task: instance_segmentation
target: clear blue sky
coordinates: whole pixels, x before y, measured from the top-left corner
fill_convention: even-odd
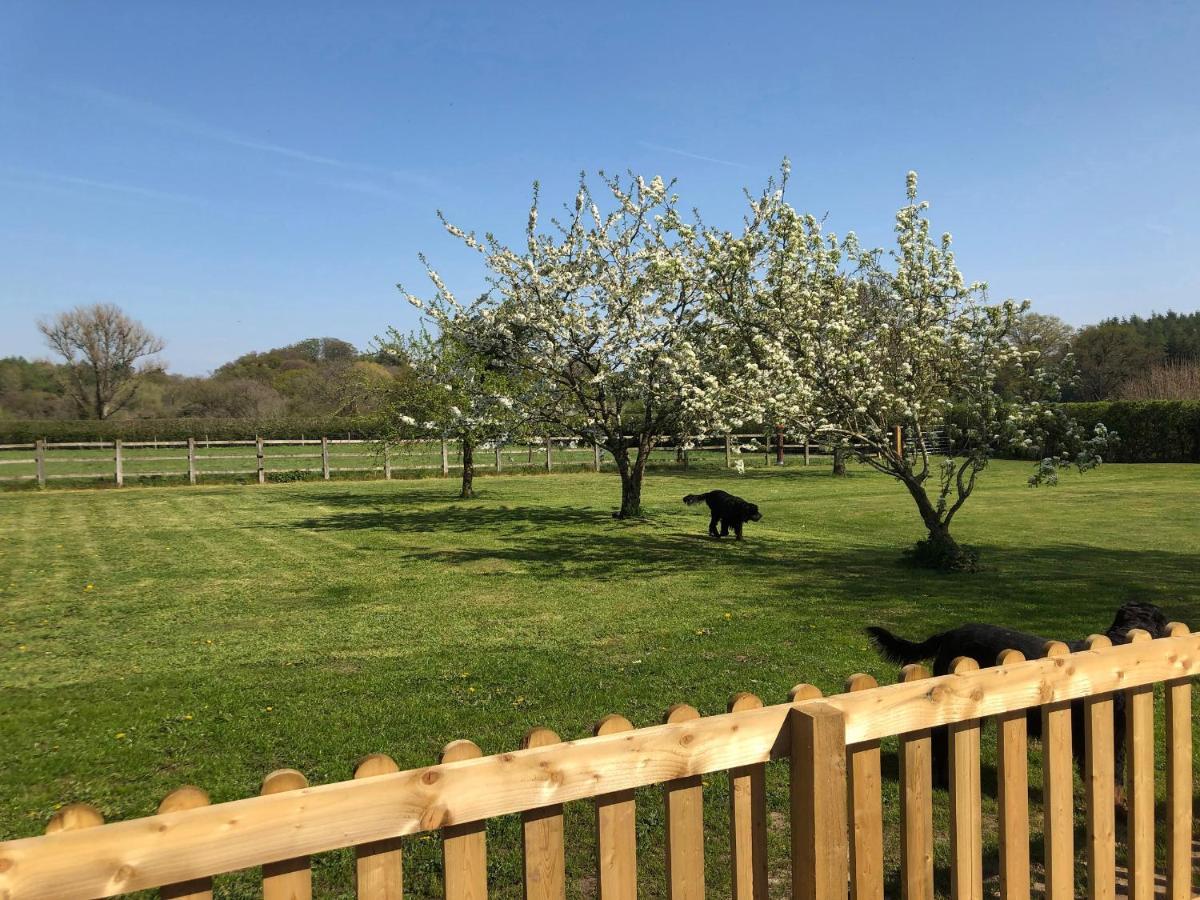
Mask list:
[[[603,168],[679,177],[679,193],[713,222],[736,223],[743,186],[758,186],[786,154],[793,160],[792,201],[875,243],[887,242],[907,169],[919,170],[937,229],[953,231],[966,275],[990,282],[993,297],[1022,297],[1079,325],[1105,316],[1200,306],[1200,5],[1189,3],[637,3],[571,4],[163,2],[76,3],[8,0],[0,36],[0,354],[44,355],[34,318],[81,302],[116,301],[165,338],[172,371],[197,374],[248,350],[277,346],[311,335],[333,335],[364,345],[388,326],[415,323],[393,284],[423,285],[416,252],[425,250],[464,296],[480,286],[479,267],[439,229],[436,209],[467,227],[519,237],[535,177],[549,202],[569,198],[578,170]]]

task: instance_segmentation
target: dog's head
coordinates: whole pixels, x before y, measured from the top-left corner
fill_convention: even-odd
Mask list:
[[[1128,632],[1135,629],[1142,629],[1149,633],[1152,638],[1168,637],[1166,614],[1157,605],[1142,601],[1131,601],[1124,604],[1118,609],[1112,624],[1106,633],[1114,643],[1128,643]]]
[[[748,503],[749,519],[751,521],[757,522],[762,519],[762,515],[756,504]]]

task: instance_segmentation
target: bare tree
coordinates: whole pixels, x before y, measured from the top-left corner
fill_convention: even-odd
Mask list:
[[[149,358],[163,349],[164,342],[113,304],[97,304],[89,306],[81,306],[37,323],[49,346],[65,361],[65,389],[83,416],[105,419],[126,406],[135,396],[141,381],[146,375],[163,370],[161,364]]]

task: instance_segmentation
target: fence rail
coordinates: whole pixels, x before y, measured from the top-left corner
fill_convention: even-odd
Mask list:
[[[362,439],[301,437],[296,439],[135,441],[49,443],[41,440],[31,444],[0,444],[0,483],[35,482],[41,487],[56,481],[109,481],[121,487],[128,480],[155,478],[185,478],[193,485],[207,476],[254,478],[259,483],[294,474],[320,474],[326,481],[336,474],[377,474],[388,480],[401,471],[438,472],[444,477],[461,468],[461,454],[455,443],[444,440],[413,440],[384,443]],[[519,444],[489,445],[477,449],[475,471],[503,471],[536,468],[551,472],[556,465],[590,466],[595,472],[612,463],[607,451],[580,437],[550,437]],[[728,435],[704,443],[683,445],[664,436],[657,452],[675,455],[675,461],[687,468],[695,453],[724,454],[724,464],[730,468],[745,449],[762,454],[763,465],[782,464],[786,450],[802,455],[805,466],[822,447],[807,440],[785,442],[782,435]],[[320,466],[294,466],[291,461],[320,460]],[[174,463],[178,466],[143,467],[151,463]],[[88,455],[64,455],[72,451]],[[31,456],[15,455],[30,450]],[[2,467],[24,467],[27,471]],[[237,466],[252,461],[254,466]]]
[[[634,899],[637,891],[634,788],[662,785],[666,814],[666,875],[671,898],[705,897],[701,776],[728,771],[730,790],[731,868],[736,900],[767,897],[763,763],[790,758],[792,896],[812,900],[883,898],[881,738],[900,735],[901,878],[906,898],[933,898],[931,729],[949,725],[952,882],[956,898],[983,898],[979,762],[981,718],[1001,716],[1001,874],[1004,897],[1029,897],[1025,708],[1041,707],[1044,723],[1047,897],[1059,900],[1075,896],[1070,702],[1085,702],[1088,896],[1115,897],[1116,846],[1113,822],[1113,693],[1127,696],[1130,890],[1133,898],[1150,898],[1154,889],[1154,684],[1166,684],[1167,897],[1191,898],[1192,772],[1191,679],[1200,672],[1200,637],[1176,622],[1165,639],[1134,631],[1130,643],[1115,647],[1097,636],[1079,653],[1052,642],[1045,658],[1028,661],[1008,650],[999,666],[980,670],[971,660],[958,660],[951,674],[931,679],[919,666],[906,667],[898,684],[879,687],[867,676],[853,676],[845,693],[824,698],[810,685],[798,685],[789,703],[767,706],[751,694],[735,695],[726,714],[705,716],[683,703],[670,708],[663,725],[637,729],[619,715],[603,718],[591,738],[566,742],[544,727],[530,731],[520,750],[486,757],[470,740],[450,743],[437,765],[402,772],[383,754],[367,758],[350,781],[309,787],[301,773],[282,769],[267,776],[260,796],[211,806],[199,788],[182,787],[166,798],[156,816],[105,825],[91,806],[68,806],[52,819],[47,835],[0,844],[0,898],[87,898],[158,887],[164,897],[211,897],[213,876],[261,864],[265,898],[312,896],[309,855],[356,846],[358,897],[367,900],[402,897],[403,836],[430,831],[442,832],[445,896],[454,900],[487,896],[486,819],[522,815],[526,897],[562,897],[565,878],[561,804],[588,800],[595,804],[599,896]]]

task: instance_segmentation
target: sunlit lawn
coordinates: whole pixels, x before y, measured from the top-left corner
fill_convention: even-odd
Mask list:
[[[912,503],[895,483],[861,469],[838,481],[824,467],[757,470],[742,478],[715,467],[649,475],[646,522],[613,521],[619,486],[613,474],[482,477],[475,501],[451,500],[455,484],[442,479],[0,493],[0,837],[38,834],[58,803],[89,801],[114,820],[148,814],[172,787],[195,782],[220,802],[255,794],[263,775],[277,767],[297,767],[314,783],[344,779],[367,752],[387,751],[403,768],[428,764],[450,739],[472,738],[488,753],[516,748],[528,726],[545,724],[567,739],[581,737],[605,713],[618,712],[640,725],[657,722],[668,705],[685,700],[707,714],[723,711],[729,694],[748,689],[772,704],[803,680],[831,693],[856,670],[892,682],[896,673],[869,650],[860,629],[875,621],[916,636],[969,619],[1001,622],[1065,639],[1103,630],[1120,601],[1137,596],[1161,603],[1173,618],[1200,625],[1200,466],[1110,466],[1052,489],[1025,488],[1026,464],[998,463],[957,522],[960,540],[980,546],[987,571],[973,576],[939,576],[899,565],[900,550],[920,536]],[[684,493],[720,486],[760,503],[765,516],[740,544],[706,538],[707,512],[678,502]],[[709,893],[725,892],[728,847],[725,778],[706,779]],[[519,828],[508,818],[489,826],[491,882],[496,896],[520,896]],[[569,895],[595,893],[590,806],[568,806]],[[643,894],[661,896],[662,814],[658,791],[640,791]],[[413,896],[433,895],[440,883],[439,846],[429,838],[408,842],[405,889]],[[349,854],[335,853],[314,860],[322,895],[350,896]],[[781,891],[787,887],[785,817],[772,814],[771,865]],[[896,846],[895,757],[884,743],[889,853]],[[786,772],[772,767],[769,800],[776,814],[786,809]],[[254,872],[218,880],[227,896],[254,895]]]

